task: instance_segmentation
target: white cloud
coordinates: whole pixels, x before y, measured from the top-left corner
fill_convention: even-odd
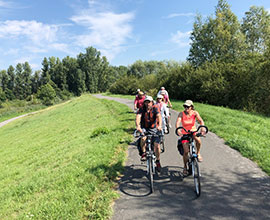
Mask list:
[[[11,7],[11,3],[6,1],[0,0],[0,7],[8,8]]]
[[[92,46],[97,47],[97,49],[104,52],[104,55],[107,54],[108,58],[111,57],[111,59],[118,53],[122,50],[121,48],[128,38],[131,38],[132,29],[132,25],[130,24],[134,17],[134,13],[131,12],[127,13],[122,13],[118,14],[113,12],[106,11],[100,12],[96,12],[90,11],[83,11],[78,15],[71,17],[71,20],[77,24],[86,28],[84,34],[76,36],[77,40],[77,45],[85,47]],[[94,1],[88,1],[91,2],[93,5]]]
[[[36,44],[40,44],[45,41],[46,42],[52,42],[56,40],[56,33],[58,30],[58,26],[54,25],[49,25],[45,24],[35,21],[27,21],[21,20],[23,21],[13,20],[6,20],[8,21],[0,22],[0,38],[11,38],[9,37],[17,38],[26,37],[34,43]]]
[[[164,18],[168,18],[169,20],[169,18],[180,17],[193,17],[196,15],[193,13],[173,13],[169,15]]]
[[[185,32],[177,31],[177,33],[176,34],[172,34],[170,41],[177,44],[180,47],[185,47],[189,46],[190,41],[189,39],[191,32],[192,31]]]

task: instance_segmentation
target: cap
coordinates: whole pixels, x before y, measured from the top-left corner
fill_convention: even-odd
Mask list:
[[[184,104],[182,105],[185,106],[193,106],[193,102],[190,100],[186,100]]]
[[[150,96],[145,96],[147,97],[143,100],[145,101],[143,102],[148,101],[152,102],[153,100],[154,99]]]

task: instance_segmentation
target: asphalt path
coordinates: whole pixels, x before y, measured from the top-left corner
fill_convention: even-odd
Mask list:
[[[149,186],[149,182],[146,176],[146,164],[142,164],[134,141],[128,148],[128,158],[126,162],[124,174],[120,180],[118,190],[121,197],[114,204],[114,214],[111,220],[158,219],[216,219],[220,220],[225,219],[270,219],[270,177],[266,174],[253,162],[246,158],[242,157],[238,151],[236,151],[225,145],[223,140],[213,133],[209,132],[205,138],[202,138],[202,154],[204,161],[200,163],[202,193],[198,199],[194,192],[194,185],[192,176],[183,177],[183,165],[182,158],[178,152],[176,147],[177,143],[177,137],[174,132],[175,128],[175,124],[178,112],[171,110],[172,124],[173,128],[169,134],[165,136],[165,152],[161,154],[162,172],[154,177],[154,193],[150,194]],[[127,105],[133,110],[133,101],[119,98],[105,97],[101,95],[95,95],[96,97],[114,100]]]

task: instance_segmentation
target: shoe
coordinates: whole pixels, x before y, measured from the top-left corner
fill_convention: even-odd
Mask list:
[[[141,157],[141,161],[146,161],[146,153],[144,153],[146,152],[142,153]]]
[[[156,168],[158,172],[161,172],[161,165],[159,161],[156,161]]]

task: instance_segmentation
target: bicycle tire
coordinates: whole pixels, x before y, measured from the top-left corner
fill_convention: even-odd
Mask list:
[[[192,174],[194,178],[194,183],[196,196],[199,197],[201,193],[201,189],[200,176],[199,166],[197,161],[195,158],[192,162]]]
[[[152,155],[149,155],[148,162],[148,170],[149,178],[150,188],[150,192],[153,193],[154,191],[153,175],[153,160]]]

